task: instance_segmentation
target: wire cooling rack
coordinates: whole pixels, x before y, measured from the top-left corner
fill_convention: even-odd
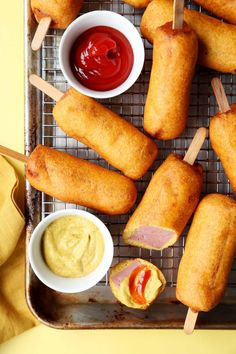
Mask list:
[[[137,206],[153,174],[169,153],[173,152],[184,155],[192,139],[197,128],[203,126],[208,128],[210,119],[218,109],[210,84],[212,77],[216,76],[220,77],[225,88],[229,103],[236,102],[236,76],[230,75],[223,75],[198,66],[192,85],[190,106],[187,127],[179,138],[169,141],[158,141],[159,153],[157,160],[141,180],[137,181],[138,195]],[[108,216],[89,210],[100,218],[108,227],[113,237],[115,247],[113,265],[124,259],[139,257],[149,260],[158,266],[163,272],[167,281],[167,287],[175,287],[178,265],[184,249],[185,237],[188,229],[188,225],[182,236],[175,245],[162,251],[151,251],[125,245],[122,240],[122,231],[135,207],[128,214],[120,216]],[[101,158],[91,149],[64,134],[53,119],[52,110],[55,102],[50,98],[42,93],[41,98],[41,143],[109,168],[113,169],[108,163]],[[145,46],[146,58],[144,68],[141,75],[137,81],[126,93],[114,98],[101,101],[104,105],[123,117],[142,130],[144,106],[148,88],[151,65],[152,51],[151,45],[145,40]],[[218,192],[232,196],[232,191],[225,175],[221,164],[212,149],[209,140],[207,138],[197,159],[205,170],[204,179],[203,194]],[[40,70],[43,78],[64,92],[68,87],[59,66],[58,51],[62,31],[56,30],[50,30],[43,44],[41,55]],[[111,10],[123,15],[133,23],[139,31],[141,16],[143,11],[135,9],[119,1],[98,1],[86,0],[82,12],[86,12],[94,10]],[[41,219],[57,210],[68,208],[87,209],[82,207],[62,202],[42,193],[41,204]],[[233,267],[228,285],[228,289],[236,288],[236,261]],[[98,285],[108,285],[108,274]],[[199,7],[187,1],[187,6],[203,11]]]

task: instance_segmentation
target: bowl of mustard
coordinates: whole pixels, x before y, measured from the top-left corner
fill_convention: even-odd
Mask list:
[[[113,243],[111,235],[109,231],[103,222],[91,213],[85,211],[74,209],[66,209],[52,213],[41,221],[34,230],[30,239],[28,251],[29,253],[29,260],[32,268],[39,280],[52,289],[60,292],[71,293],[82,292],[96,285],[106,274],[112,262],[113,256]]]

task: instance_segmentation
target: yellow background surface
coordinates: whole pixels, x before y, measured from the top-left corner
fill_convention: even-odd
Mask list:
[[[236,331],[195,331],[192,336],[187,336],[178,330],[120,330],[106,331],[102,330],[92,331],[65,331],[55,330],[41,325],[14,338],[0,346],[0,354],[25,354],[52,353],[63,354],[67,353],[106,354],[128,354],[161,353],[166,354],[170,353],[179,354],[236,354]],[[1,45],[0,66],[1,73],[0,96],[1,109],[0,114],[0,144],[7,146],[22,152],[24,151],[24,78],[23,55],[23,0],[13,0],[5,1],[1,0],[0,25],[0,41]],[[22,207],[23,195],[23,179],[24,167],[19,163],[11,161],[16,168],[21,177],[22,189],[19,198]]]

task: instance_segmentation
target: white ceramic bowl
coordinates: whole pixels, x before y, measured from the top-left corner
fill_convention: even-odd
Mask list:
[[[145,52],[142,40],[137,30],[131,22],[124,17],[112,11],[92,11],[79,17],[71,23],[65,31],[60,42],[59,53],[59,60],[61,69],[66,79],[70,85],[83,94],[96,98],[108,98],[116,96],[128,90],[135,82],[138,78],[143,68]],[[128,77],[121,85],[114,89],[107,91],[98,91],[92,90],[79,83],[72,71],[70,65],[69,57],[72,46],[80,34],[91,28],[97,26],[109,26],[121,32],[128,40],[133,50],[134,58],[133,67]]]
[[[54,290],[66,293],[74,293],[84,291],[94,286],[104,277],[110,266],[113,258],[113,242],[109,231],[103,222],[93,215],[85,211],[74,209],[67,209],[55,212],[43,219],[37,226],[33,232],[29,244],[29,260],[32,268],[37,277],[47,286]],[[84,277],[76,278],[68,278],[59,276],[51,271],[45,262],[42,253],[42,237],[44,232],[48,225],[52,223],[54,220],[67,215],[78,215],[86,218],[94,223],[99,229],[103,237],[105,246],[104,255],[98,267],[92,272]]]

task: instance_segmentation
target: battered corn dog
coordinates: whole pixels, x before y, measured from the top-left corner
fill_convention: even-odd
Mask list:
[[[192,79],[194,72],[197,59],[198,49],[198,42],[197,37],[193,30],[185,23],[182,29],[172,29],[172,22],[169,22],[157,29],[154,36],[153,49],[153,61],[149,86],[147,98],[145,106],[144,117],[144,129],[151,135],[163,140],[177,138],[185,128],[188,115],[189,99]]]
[[[176,294],[177,298],[184,304],[190,307],[192,311],[198,312],[201,311],[208,311],[215,307],[219,302],[224,293],[236,249],[236,201],[226,196],[219,194],[210,194],[203,198],[197,209],[188,235],[184,254],[181,260],[178,272]]]
[[[136,8],[142,8],[147,7],[149,3],[152,0],[124,0],[124,2]]]
[[[236,27],[232,25],[224,23],[220,21],[197,11],[185,9],[184,12],[184,19],[188,24],[197,34],[199,42],[198,63],[202,65],[218,71],[236,73]],[[155,35],[156,28],[172,20],[172,16],[173,0],[152,0],[143,14],[141,25],[141,31],[144,37],[152,43]]]
[[[226,174],[232,186],[234,193],[236,193],[236,173],[235,169],[236,163],[236,103],[230,106],[227,99],[223,86],[220,79],[216,77],[212,79],[211,83],[220,111],[211,119],[210,124],[210,139],[213,149],[219,157],[224,168]]]
[[[131,245],[156,250],[162,249],[174,244],[182,232],[184,228],[195,209],[199,201],[202,187],[203,175],[201,166],[196,164],[192,166],[188,163],[182,160],[181,156],[171,154],[163,163],[154,174],[144,195],[139,205],[129,220],[124,231],[123,236],[125,242]]]
[[[209,129],[210,135],[210,139],[212,147],[220,159],[223,166],[225,172],[229,180],[235,194],[236,194],[236,103],[230,106],[231,110],[226,112],[221,113],[217,113],[211,120]]]
[[[123,172],[127,176],[133,179],[138,179],[143,176],[155,159],[157,155],[157,146],[151,139],[147,137],[132,125],[96,101],[78,92],[71,87],[57,103],[53,110],[53,114],[58,124],[64,132],[95,150],[106,160],[112,165]]]
[[[135,202],[137,194],[136,188],[133,182],[128,178],[113,171],[107,170],[99,166],[59,151],[40,145],[38,145],[28,159],[26,170],[26,176],[31,185],[37,189],[56,198],[66,202],[78,204],[95,209],[107,214],[113,215],[126,213],[132,207]]]
[[[194,2],[208,10],[219,17],[224,19],[230,23],[235,24],[236,24],[236,1],[234,0],[194,0]]]
[[[83,3],[83,0],[59,0],[61,1],[55,0],[31,0],[31,7],[35,17],[38,22],[44,17],[51,17],[51,23],[49,27],[59,29],[64,29],[75,19],[78,14]]]

